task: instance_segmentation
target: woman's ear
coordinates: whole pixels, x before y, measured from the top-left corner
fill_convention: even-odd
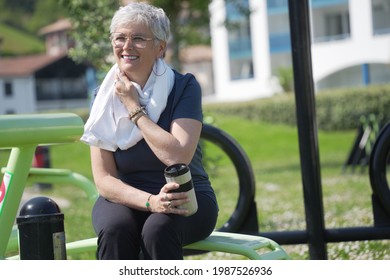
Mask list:
[[[158,50],[157,57],[159,58],[163,58],[165,56],[166,46],[167,46],[166,42],[160,41],[160,42],[158,46]]]

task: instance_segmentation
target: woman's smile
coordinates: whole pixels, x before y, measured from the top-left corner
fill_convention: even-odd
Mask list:
[[[122,55],[122,58],[126,60],[135,60],[139,58],[138,56],[132,55]]]
[[[121,58],[127,62],[127,61],[129,62],[134,61],[140,58],[138,57],[140,56],[132,55],[122,55]]]

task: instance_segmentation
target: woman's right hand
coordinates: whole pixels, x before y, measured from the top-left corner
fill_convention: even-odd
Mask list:
[[[114,84],[115,84],[115,92],[121,101],[127,108],[130,112],[137,108],[138,107],[140,107],[140,104],[137,90],[134,85],[128,78],[126,75],[121,72],[117,74]]]

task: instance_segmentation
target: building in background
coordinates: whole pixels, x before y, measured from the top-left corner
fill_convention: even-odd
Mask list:
[[[209,7],[211,16],[210,22],[212,45],[215,95],[215,99],[220,101],[252,99],[270,96],[282,90],[277,78],[280,70],[291,69],[292,65],[288,7],[288,0],[243,0],[239,1],[241,9],[232,3],[238,1],[213,0]],[[388,83],[390,79],[390,0],[310,0],[312,41],[312,57],[313,77],[316,90],[340,87],[365,86],[371,84]]]
[[[213,76],[212,65],[212,52],[210,46],[202,45],[194,45],[196,46],[191,46],[181,49],[180,54],[180,60],[182,67],[181,72],[186,73],[192,73],[197,79],[201,87],[202,91],[202,95],[205,97],[211,96],[214,92]]]
[[[11,114],[34,113],[49,110],[76,108],[88,108],[89,104],[89,93],[94,85],[94,69],[86,64],[76,64],[67,54],[68,50],[72,45],[72,41],[67,33],[71,26],[69,20],[60,20],[42,29],[40,35],[45,37],[46,47],[46,53],[42,54],[16,57],[0,58],[0,114]]]

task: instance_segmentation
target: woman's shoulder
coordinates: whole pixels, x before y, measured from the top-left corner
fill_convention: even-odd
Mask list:
[[[185,83],[190,81],[197,82],[196,78],[195,77],[192,73],[184,73],[184,74],[179,72],[175,70],[173,70],[175,76],[175,80],[176,82]]]
[[[184,73],[179,73],[178,71],[174,70],[175,78],[175,86],[176,90],[180,90],[179,91],[189,87],[193,87],[197,90],[200,89],[200,85],[197,80],[195,76],[191,73],[187,73],[183,74]]]

